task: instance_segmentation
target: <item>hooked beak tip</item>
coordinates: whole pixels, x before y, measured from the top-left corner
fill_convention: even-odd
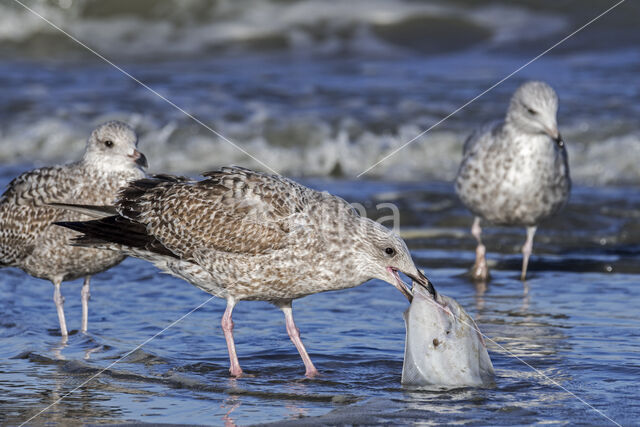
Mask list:
[[[136,164],[141,167],[146,168],[148,167],[148,163],[145,155],[137,150],[134,150],[134,152],[133,157]]]
[[[421,286],[426,290],[427,290],[434,300],[436,300],[438,295],[433,285],[427,277],[419,270],[417,270],[418,274],[417,276],[408,273],[402,272],[405,274],[414,282],[413,287],[416,283]],[[388,267],[388,270],[395,280],[392,284],[399,290],[403,293],[410,303],[412,302],[413,298],[413,289],[409,289],[408,287],[400,277],[397,270],[393,269],[395,268]]]
[[[559,147],[563,147],[564,146],[564,142],[562,136],[558,130],[554,128],[554,130],[548,132],[548,134],[556,143]]]
[[[418,270],[419,276],[419,278],[415,281],[426,289],[431,295],[434,299],[437,299],[437,292],[435,288],[428,278],[421,272],[423,271]]]
[[[563,147],[564,145],[564,141],[561,135],[561,134],[558,133],[557,137],[555,138],[554,139],[556,143],[559,147]]]

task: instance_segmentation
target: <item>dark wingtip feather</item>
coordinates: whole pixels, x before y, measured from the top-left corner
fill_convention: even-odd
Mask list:
[[[84,222],[76,222],[63,221],[59,222],[53,222],[53,225],[59,226],[71,229],[72,230],[81,232],[85,229]]]
[[[159,242],[155,237],[147,234],[145,226],[141,224],[121,216],[112,216],[88,221],[72,222],[57,222],[53,224],[83,233],[83,235],[76,237],[73,241],[74,245],[89,246],[99,244],[110,243],[126,247],[143,249],[147,251],[167,256],[176,257],[176,255]]]
[[[114,206],[106,205],[92,205],[78,204],[60,203],[52,202],[47,205],[59,208],[84,214],[93,217],[98,218],[106,216],[111,216],[119,214]]]

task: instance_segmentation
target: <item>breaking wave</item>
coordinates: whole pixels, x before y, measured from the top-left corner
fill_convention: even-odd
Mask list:
[[[268,167],[280,173],[293,176],[316,176],[355,177],[398,147],[409,141],[425,129],[416,124],[399,125],[396,133],[377,134],[363,129],[356,130],[346,122],[335,126],[321,122],[290,124],[266,131],[260,126],[251,134],[247,133],[251,126],[236,125],[236,129],[226,128],[224,134],[254,158],[248,156],[233,146],[186,119],[163,123],[142,115],[111,114],[100,118],[96,123],[117,117],[132,124],[140,135],[140,148],[150,160],[150,171],[195,174],[224,165],[237,164],[264,170]],[[610,136],[593,135],[580,127],[563,130],[569,151],[571,174],[575,182],[588,185],[640,184],[640,169],[636,166],[640,155],[640,133],[634,132],[624,135],[614,134]],[[367,173],[364,178],[382,178],[396,180],[412,180],[427,179],[452,180],[457,170],[466,133],[449,130],[433,130],[390,157]],[[1,163],[10,163],[66,161],[81,155],[90,127],[61,120],[43,119],[27,127],[20,125],[7,128],[2,135]]]
[[[354,177],[482,91],[600,11],[600,1],[542,1],[516,6],[509,2],[455,0],[450,2],[359,0],[276,0],[257,2],[241,0],[137,0],[33,0],[27,5],[119,64],[247,151],[253,158],[214,135],[101,62],[14,1],[0,3],[0,86],[0,162],[6,165],[60,162],[78,157],[92,127],[109,119],[121,119],[133,124],[141,137],[140,148],[147,154],[154,172],[196,173],[222,165],[236,164],[265,169],[255,158],[278,172],[294,176],[333,176]],[[633,89],[640,61],[637,49],[625,47],[639,32],[628,31],[640,6],[628,2],[625,13],[613,13],[562,47],[562,55],[548,55],[473,105],[372,169],[364,177],[406,180],[453,179],[460,160],[463,142],[472,128],[501,117],[518,79],[533,78],[547,80],[560,93],[560,127],[568,145],[572,176],[577,183],[598,185],[640,183],[640,126],[636,118],[640,93]]]
[[[432,2],[368,0],[354,0],[347,2],[336,0],[263,1],[233,0],[203,1],[138,0],[134,2],[119,0],[50,0],[28,3],[33,9],[92,47],[105,54],[135,57],[152,57],[157,54],[192,55],[197,53],[242,50],[288,50],[332,54],[354,51],[378,54],[389,54],[401,47],[424,52],[444,52],[466,48],[479,43],[494,47],[519,41],[543,38],[566,28],[567,20],[558,14],[487,2],[471,6],[466,2]],[[77,52],[74,44],[47,23],[14,2],[3,2],[0,6],[0,39],[5,49],[39,57]],[[524,27],[531,28],[526,32],[516,32],[512,30]],[[120,48],[127,45],[126,53]]]

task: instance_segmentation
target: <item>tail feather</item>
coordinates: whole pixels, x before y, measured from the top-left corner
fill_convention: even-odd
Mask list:
[[[174,253],[168,249],[159,241],[154,237],[148,234],[144,225],[117,215],[94,220],[70,222],[56,222],[53,224],[83,233],[84,234],[72,240],[74,245],[83,246],[98,246],[108,243],[119,245],[125,247],[135,248],[166,256],[177,257]]]

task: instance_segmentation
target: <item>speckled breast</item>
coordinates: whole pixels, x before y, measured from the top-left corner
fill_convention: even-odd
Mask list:
[[[495,157],[486,156],[465,159],[456,182],[456,190],[463,203],[476,215],[498,225],[508,225],[531,226],[557,213],[567,202],[571,185],[565,148],[553,145],[547,140],[541,148],[532,143],[509,156]]]

